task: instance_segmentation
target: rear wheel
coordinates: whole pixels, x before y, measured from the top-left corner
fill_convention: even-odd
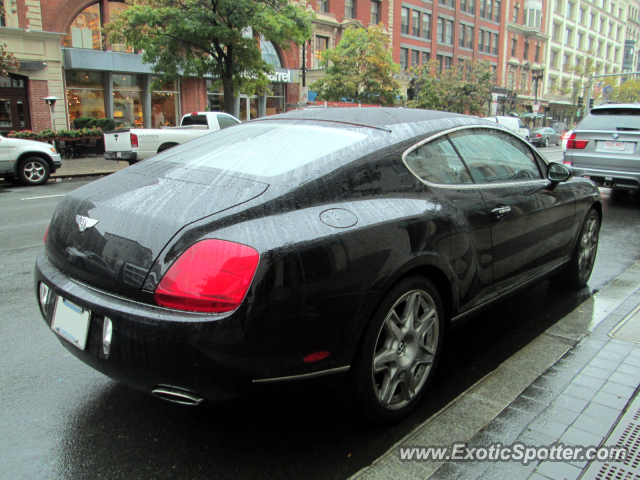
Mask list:
[[[549,138],[547,137],[545,137],[544,143],[544,147],[548,147],[549,145]]]
[[[581,288],[586,285],[592,272],[596,257],[599,237],[600,221],[598,213],[592,208],[587,215],[583,223],[578,240],[571,259],[567,266],[552,279],[554,284],[569,288]]]
[[[50,168],[47,162],[41,158],[37,157],[31,157],[20,161],[18,168],[18,176],[24,185],[39,185],[44,183],[48,180],[50,173]]]
[[[372,317],[350,372],[353,405],[359,415],[378,423],[390,423],[400,420],[412,412],[424,397],[435,372],[437,362],[441,353],[444,335],[444,313],[439,292],[427,278],[415,276],[401,281],[387,294]]]

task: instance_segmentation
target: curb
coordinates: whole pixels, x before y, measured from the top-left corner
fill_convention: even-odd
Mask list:
[[[52,174],[49,179],[79,178],[77,177],[91,177],[104,176],[116,173],[116,171],[106,171],[102,172],[94,172],[80,173],[58,174]]]
[[[593,296],[589,298],[506,361],[400,440],[370,466],[364,468],[352,476],[349,480],[372,479],[408,478],[424,479],[436,472],[445,462],[402,463],[396,453],[401,446],[449,445],[455,442],[469,442],[473,437],[490,423],[527,388],[606,318],[640,286],[640,262],[637,262]]]

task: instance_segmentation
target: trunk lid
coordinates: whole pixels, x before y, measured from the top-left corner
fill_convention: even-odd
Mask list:
[[[124,151],[131,151],[132,149],[130,139],[130,129],[124,129],[116,131],[109,132],[105,132],[104,137],[105,151],[111,152]]]
[[[104,291],[132,298],[137,297],[151,267],[162,250],[175,234],[190,223],[248,201],[260,195],[268,188],[268,184],[192,168],[188,170],[178,165],[163,163],[134,166],[103,179],[84,186],[66,195],[57,208],[52,219],[46,246],[46,253],[54,265],[72,278]]]

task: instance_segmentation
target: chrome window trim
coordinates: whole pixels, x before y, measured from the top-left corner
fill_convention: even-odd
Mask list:
[[[542,161],[544,165],[548,166],[549,162],[541,155],[537,152],[535,148],[531,143],[514,132],[497,124],[495,127],[491,125],[468,125],[455,127],[431,136],[408,148],[402,155],[402,160],[405,166],[411,173],[416,178],[424,184],[431,187],[460,189],[461,188],[494,188],[498,186],[531,185],[541,183],[548,183],[548,179],[543,178],[529,181],[509,182],[477,183],[471,183],[441,184],[429,182],[419,177],[411,168],[406,161],[406,157],[414,150],[427,143],[435,140],[441,137],[458,131],[470,129],[481,129],[496,130],[501,132],[510,134],[530,147],[534,155]]]

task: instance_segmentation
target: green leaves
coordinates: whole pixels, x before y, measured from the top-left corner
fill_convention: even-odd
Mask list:
[[[341,40],[335,49],[331,49],[324,52],[322,59],[327,67],[326,76],[314,82],[310,87],[318,93],[318,100],[339,101],[344,98],[354,102],[388,105],[393,105],[400,90],[399,85],[392,75],[399,71],[399,66],[393,62],[389,45],[389,38],[383,31],[381,26],[375,26],[368,29],[351,27],[345,31]]]
[[[143,61],[154,65],[153,70],[165,77],[213,75],[223,84],[226,111],[230,111],[234,97],[239,90],[249,94],[263,89],[269,82],[267,76],[274,69],[262,59],[259,43],[259,36],[278,44],[282,48],[288,48],[290,41],[301,43],[311,35],[311,21],[314,13],[291,3],[287,0],[134,0],[128,8],[120,12],[106,28],[110,42],[123,43],[143,52]]]
[[[407,102],[409,107],[452,112],[473,115],[479,115],[485,112],[489,101],[493,80],[493,74],[489,62],[480,62],[464,59],[462,61],[439,72],[439,65],[436,60],[432,60],[412,73],[417,77],[414,82],[417,93],[415,99]]]

